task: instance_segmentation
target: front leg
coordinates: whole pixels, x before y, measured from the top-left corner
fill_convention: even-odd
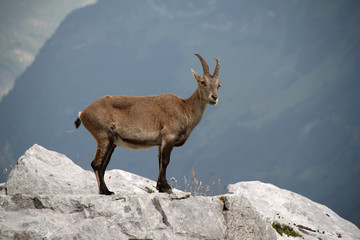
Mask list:
[[[172,191],[171,187],[168,183],[166,177],[166,169],[170,161],[170,155],[172,150],[174,146],[171,142],[168,142],[159,147],[159,174],[156,188],[161,192],[172,193]]]

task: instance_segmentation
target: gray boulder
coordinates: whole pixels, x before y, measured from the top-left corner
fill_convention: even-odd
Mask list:
[[[287,226],[293,228],[295,232],[299,233],[305,239],[313,240],[324,239],[360,239],[360,231],[355,225],[339,216],[333,211],[324,205],[312,201],[305,197],[287,190],[281,189],[271,184],[262,183],[257,181],[251,182],[241,182],[234,184],[229,184],[228,189],[229,193],[240,194],[247,199],[266,222],[273,223],[283,227]],[[277,239],[289,239],[284,236]]]
[[[324,239],[338,239],[339,233],[343,239],[359,239],[359,229],[324,206],[315,203],[296,194],[279,189],[274,186],[257,182],[239,183],[229,186],[230,193],[221,196],[203,197],[194,197],[187,193],[175,189],[173,194],[158,193],[154,181],[120,170],[106,171],[105,180],[115,195],[105,196],[97,194],[97,184],[93,172],[84,170],[63,155],[46,149],[38,145],[34,145],[21,157],[9,176],[7,182],[0,185],[0,239],[260,239],[288,239],[276,232],[271,224],[276,220],[283,224],[287,222],[297,224],[295,230],[301,232],[303,239],[315,239],[314,236]],[[326,234],[313,233],[305,234],[301,224],[316,231],[326,229]],[[332,231],[325,228],[325,224],[335,224]],[[295,210],[302,207],[308,214]],[[307,222],[299,221],[303,215]]]

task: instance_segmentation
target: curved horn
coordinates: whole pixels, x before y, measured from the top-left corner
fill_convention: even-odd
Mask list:
[[[219,63],[219,59],[217,58],[215,58],[216,62],[217,62],[215,70],[214,71],[213,77],[214,75],[214,77],[218,77],[220,65]]]
[[[201,55],[197,54],[195,54],[200,60],[201,61],[204,73],[204,75],[207,74],[211,74],[209,73],[209,69],[208,65]]]

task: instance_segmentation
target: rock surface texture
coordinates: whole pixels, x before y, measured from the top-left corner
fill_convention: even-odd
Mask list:
[[[0,185],[0,239],[260,239],[360,239],[360,230],[353,224],[341,218],[328,208],[294,193],[280,189],[272,185],[259,182],[242,182],[229,186],[229,194],[209,197],[194,197],[187,193],[175,189],[173,194],[157,193],[154,181],[120,170],[112,170],[105,173],[105,180],[110,188],[116,194],[111,196],[102,196],[97,193],[97,186],[94,174],[79,167],[64,155],[48,150],[38,145],[34,145],[21,157],[9,176],[7,182]],[[298,238],[282,236],[271,226],[274,221],[279,225],[289,225],[302,236]]]

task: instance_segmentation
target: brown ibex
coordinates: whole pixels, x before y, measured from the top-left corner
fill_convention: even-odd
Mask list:
[[[216,57],[216,67],[214,73],[210,75],[208,65],[201,55],[195,54],[200,59],[204,72],[203,76],[198,75],[195,71],[191,69],[194,76],[197,81],[198,86],[194,93],[188,99],[183,99],[171,94],[163,94],[155,96],[147,96],[143,97],[133,96],[105,96],[96,100],[80,113],[75,123],[77,129],[82,122],[86,129],[90,132],[97,142],[97,147],[94,159],[91,164],[96,176],[97,181],[100,194],[104,194],[109,195],[114,193],[109,191],[104,181],[104,173],[116,145],[130,149],[146,149],[151,147],[158,146],[159,172],[156,188],[161,192],[172,192],[171,188],[166,179],[166,169],[170,161],[170,154],[173,147],[182,146],[188,138],[192,131],[201,119],[208,104],[215,105],[218,103],[218,89],[221,84],[218,78],[220,64]]]

